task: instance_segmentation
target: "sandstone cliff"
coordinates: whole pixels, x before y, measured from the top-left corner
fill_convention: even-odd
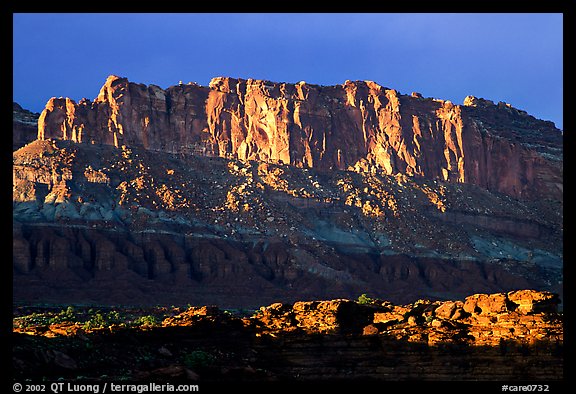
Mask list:
[[[207,88],[193,83],[172,86],[165,90],[157,86],[132,83],[125,78],[110,75],[94,101],[83,99],[77,103],[68,98],[50,98],[39,120],[38,139],[63,139],[79,142],[134,147],[177,153],[194,153],[323,169],[354,169],[358,171],[380,170],[385,174],[399,173],[456,182],[466,182],[518,198],[562,198],[562,134],[551,122],[541,121],[504,103],[495,103],[469,96],[461,107],[448,101],[424,98],[416,92],[409,96],[368,81],[346,81],[343,85],[321,86],[302,82],[295,84],[227,78],[214,78]]]
[[[163,320],[163,326],[138,330],[117,326],[86,333],[79,324],[35,327],[30,333],[46,337],[13,334],[18,343],[13,361],[20,378],[75,377],[93,370],[121,379],[171,378],[233,381],[237,377],[256,380],[374,379],[379,380],[447,379],[554,380],[562,378],[562,315],[557,312],[563,285],[562,133],[550,122],[540,121],[509,105],[469,96],[462,106],[413,94],[407,96],[369,81],[349,81],[336,87],[215,77],[207,88],[193,83],[163,89],[110,76],[95,100],[51,99],[38,119],[37,140],[30,143],[29,133],[37,118],[14,104],[14,146],[13,161],[13,293],[14,303],[74,303],[87,305],[217,305],[222,308],[252,308],[269,303],[252,316],[241,318],[214,307],[193,308]],[[190,370],[191,355],[210,354],[215,365],[202,369]],[[349,300],[363,293],[379,298],[360,303]],[[107,363],[94,359],[92,349],[77,343],[94,345]],[[54,347],[49,336],[73,336]]]
[[[193,83],[162,89],[110,76],[95,100],[51,99],[38,120],[38,139],[13,152],[13,255],[15,300],[74,300],[78,302],[138,303],[173,302],[186,298],[199,303],[217,299],[222,306],[251,306],[274,300],[293,301],[300,297],[319,298],[353,297],[366,290],[397,303],[419,298],[456,297],[471,293],[509,291],[522,288],[562,292],[563,230],[562,169],[562,133],[550,122],[544,122],[508,105],[468,96],[462,106],[413,94],[406,96],[368,81],[347,82],[336,87],[223,78],[214,78],[207,88]]]

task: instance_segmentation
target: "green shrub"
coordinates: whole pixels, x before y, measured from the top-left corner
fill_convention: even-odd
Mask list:
[[[118,324],[122,322],[119,312],[115,311],[110,311],[107,316],[108,324]]]
[[[187,367],[192,368],[205,367],[211,365],[215,361],[215,357],[209,353],[201,350],[198,350],[185,354],[183,358],[183,362]]]
[[[83,326],[84,329],[88,329],[101,328],[108,326],[108,322],[100,312],[98,312],[91,317],[90,320],[86,321]]]
[[[156,326],[160,324],[160,323],[156,317],[152,315],[145,315],[147,316],[142,316],[134,320],[134,324],[138,326]]]
[[[373,298],[368,297],[368,295],[364,293],[365,294],[360,295],[357,300],[358,304],[365,305],[367,305],[374,304],[376,300],[372,299]]]
[[[41,326],[49,324],[54,324],[50,321],[54,318],[49,316],[45,313],[32,313],[28,315],[15,318],[14,322],[17,327],[22,328],[37,326]]]
[[[49,319],[48,323],[51,324],[56,324],[66,322],[73,322],[76,320],[76,316],[74,307],[70,306],[68,306],[66,310],[61,310],[58,314]]]

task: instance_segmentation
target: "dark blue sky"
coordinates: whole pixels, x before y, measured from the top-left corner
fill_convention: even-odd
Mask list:
[[[301,80],[320,85],[340,84],[347,80],[371,80],[405,94],[417,91],[428,97],[447,99],[459,105],[468,94],[496,101],[504,101],[539,118],[553,121],[562,129],[563,103],[563,14],[463,14],[409,14],[14,14],[13,99],[24,107],[40,113],[49,97],[94,98],[108,75],[117,74],[137,83],[154,84],[166,88],[179,82],[193,81],[205,85],[215,76],[266,79],[279,82],[297,82]]]

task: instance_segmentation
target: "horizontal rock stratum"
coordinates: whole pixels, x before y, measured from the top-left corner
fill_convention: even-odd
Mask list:
[[[562,156],[562,132],[551,122],[539,120],[503,102],[495,103],[469,95],[461,106],[448,101],[426,98],[417,93],[405,95],[371,81],[346,81],[343,85],[321,86],[300,82],[295,84],[223,77],[213,78],[208,87],[193,83],[181,84],[164,89],[154,85],[137,84],[117,76],[109,76],[95,100],[83,99],[77,103],[69,98],[51,98],[38,120],[38,138],[133,147],[172,153],[198,153],[206,155],[286,164],[319,169],[354,169],[364,171],[378,170],[386,174],[403,174],[472,184],[517,198],[562,198],[563,183]]]
[[[550,122],[539,120],[507,104],[468,96],[462,106],[412,93],[408,96],[366,80],[334,86],[278,83],[248,79],[214,78],[207,88],[193,83],[161,89],[110,76],[94,101],[51,98],[39,117],[13,104],[13,300],[15,304],[120,306],[143,312],[155,305],[207,305],[187,309],[176,307],[154,327],[109,326],[99,331],[85,331],[75,319],[63,325],[42,325],[14,333],[13,364],[20,380],[109,376],[115,380],[179,378],[197,380],[359,380],[560,380],[563,373],[563,314],[558,312],[563,296],[563,134]],[[265,304],[252,316],[222,310],[253,310]],[[39,139],[30,142],[35,123]],[[70,335],[55,342],[48,336]]]

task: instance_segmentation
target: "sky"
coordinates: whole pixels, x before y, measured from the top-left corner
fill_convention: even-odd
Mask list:
[[[328,85],[342,84],[347,80],[370,80],[404,94],[418,92],[427,97],[449,100],[460,105],[468,94],[498,102],[503,101],[538,118],[553,121],[559,129],[563,128],[563,15],[559,13],[453,13],[396,14],[376,13],[307,13],[157,14],[67,13],[13,14],[13,100],[29,110],[40,112],[51,97],[69,97],[76,101],[84,97],[94,99],[109,74],[126,77],[132,82],[157,85],[163,88],[192,81],[206,86],[213,77],[225,76],[295,83],[303,80],[311,84]]]

